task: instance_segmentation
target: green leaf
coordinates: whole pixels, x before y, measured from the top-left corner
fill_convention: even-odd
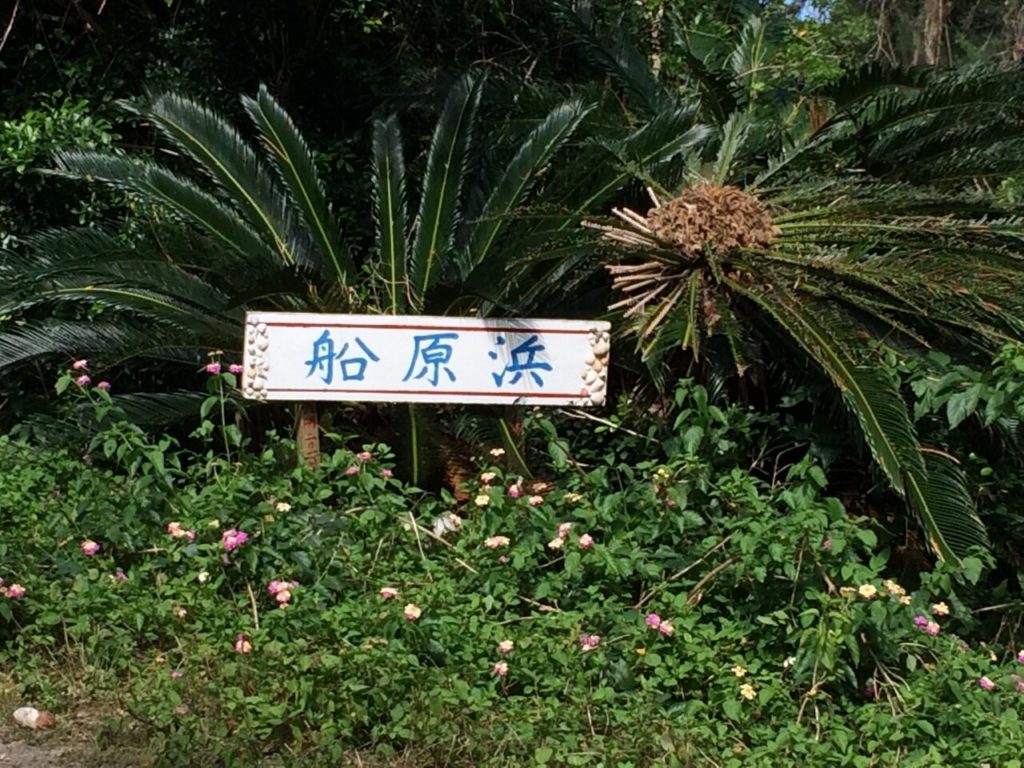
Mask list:
[[[448,251],[455,229],[457,211],[475,114],[481,95],[480,83],[467,74],[458,80],[449,93],[431,140],[423,182],[420,204],[416,219],[410,266],[410,300],[414,309],[422,308],[427,291],[437,279],[440,271],[439,259]]]
[[[331,266],[336,280],[341,284],[350,283],[355,275],[351,257],[341,241],[339,228],[328,203],[323,185],[316,168],[312,153],[290,117],[270,94],[265,85],[260,84],[257,99],[243,98],[243,104],[260,131],[262,139],[269,150],[271,158],[290,193],[293,201],[303,216],[303,222],[312,239]]]
[[[979,558],[973,557],[965,557],[962,561],[962,565],[964,576],[970,584],[977,584],[981,576],[983,569],[983,563]]]
[[[734,288],[757,303],[772,315],[828,375],[839,389],[859,423],[874,458],[889,479],[894,490],[906,499],[918,518],[936,555],[955,563],[972,546],[988,546],[985,530],[976,515],[962,479],[950,462],[938,459],[930,463],[934,472],[926,467],[907,407],[894,376],[880,367],[855,363],[837,337],[842,328],[833,314],[817,314],[812,303],[798,301],[784,286],[776,285],[772,291],[758,291],[730,279]]]
[[[308,248],[303,247],[303,238],[290,206],[288,197],[235,128],[215,113],[195,102],[176,94],[167,93],[153,97],[143,111],[168,138],[193,158],[208,175],[218,183],[236,204],[255,229],[267,236],[286,263],[311,262]]]
[[[975,385],[963,392],[959,392],[952,395],[947,402],[947,417],[950,428],[954,429],[976,410],[981,392],[981,385]]]
[[[742,711],[742,707],[739,701],[730,699],[723,702],[722,707],[723,713],[730,719],[736,721],[741,720]]]
[[[704,436],[704,429],[698,425],[693,425],[686,429],[682,437],[683,446],[687,453],[694,454],[696,453]]]
[[[375,121],[373,136],[373,164],[374,210],[376,226],[376,247],[383,264],[389,312],[398,315],[407,307],[406,258],[405,168],[400,132],[396,115],[382,121]]]
[[[545,765],[550,761],[554,754],[554,750],[549,747],[543,746],[535,748],[534,755],[535,763],[539,765]]]
[[[729,178],[731,174],[736,155],[746,139],[751,122],[747,113],[737,112],[730,116],[722,131],[722,139],[714,166],[715,170],[713,183],[720,186],[724,185]]]
[[[201,405],[200,410],[200,418],[203,419],[207,418],[212,409],[218,404],[219,398],[216,394],[205,399]]]
[[[242,255],[254,260],[264,258],[275,253],[231,206],[202,190],[192,181],[170,172],[154,163],[94,152],[73,151],[57,153],[54,158],[59,171],[55,174],[104,182],[120,188],[133,190],[168,206]]]
[[[537,175],[557,151],[571,136],[592,107],[586,107],[577,99],[556,107],[547,116],[525,139],[501,176],[487,200],[480,217],[474,226],[470,241],[470,266],[476,267],[486,260],[508,217],[524,197]]]

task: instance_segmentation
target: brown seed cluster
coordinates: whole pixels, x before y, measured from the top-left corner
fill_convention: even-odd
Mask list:
[[[767,247],[779,232],[767,208],[755,197],[733,186],[722,187],[711,184],[703,184],[688,188],[678,197],[648,212],[646,222],[651,231],[660,238],[677,246],[689,256],[698,256],[707,245],[718,255],[737,249],[757,249]]]

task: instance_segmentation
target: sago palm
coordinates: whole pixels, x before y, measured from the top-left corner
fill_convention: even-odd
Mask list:
[[[259,144],[253,147],[227,119],[177,94],[155,95],[133,111],[153,125],[170,145],[166,160],[109,152],[60,152],[55,173],[122,188],[142,216],[130,236],[114,230],[68,229],[38,234],[23,253],[6,258],[2,310],[14,320],[0,328],[0,370],[31,360],[91,356],[107,362],[146,358],[195,366],[208,349],[238,349],[245,310],[468,313],[481,310],[482,294],[470,285],[493,287],[483,274],[504,274],[521,259],[522,242],[502,236],[516,211],[529,197],[537,197],[543,170],[577,128],[588,110],[578,99],[561,103],[526,130],[512,131],[499,123],[486,136],[476,118],[483,80],[466,75],[452,85],[429,143],[417,198],[406,173],[405,149],[396,115],[375,123],[373,142],[375,247],[357,266],[342,237],[308,146],[287,114],[263,87],[255,99],[242,99]],[[151,408],[152,396],[140,402]]]
[[[854,414],[879,468],[918,517],[936,554],[954,560],[987,539],[953,461],[920,445],[898,384],[882,362],[885,349],[904,354],[935,347],[960,358],[1020,336],[1024,326],[1024,273],[1020,250],[1024,226],[1018,217],[1000,208],[983,188],[958,191],[952,181],[1014,170],[1001,160],[1023,137],[1017,114],[1003,115],[999,146],[942,145],[942,134],[965,133],[955,122],[971,108],[985,110],[985,72],[940,79],[916,92],[865,97],[843,106],[831,122],[772,156],[747,113],[734,113],[722,128],[714,160],[693,154],[682,186],[651,188],[648,211],[614,210],[618,223],[593,224],[614,247],[608,268],[619,296],[614,306],[631,324],[644,357],[657,358],[676,348],[689,349],[693,357],[725,352],[740,377],[753,365],[795,353],[830,379]],[[1024,90],[1019,70],[1002,90]],[[862,167],[865,155],[875,161],[872,169]]]
[[[563,13],[589,60],[601,68],[620,91],[627,114],[661,115],[686,103],[716,130],[713,141],[689,146],[676,166],[653,167],[620,159],[648,189],[649,201],[640,210],[614,209],[615,219],[590,224],[601,232],[617,310],[636,338],[639,353],[656,369],[677,350],[749,378],[767,365],[790,360],[817,370],[831,381],[854,415],[879,468],[917,516],[936,555],[954,560],[987,538],[952,458],[920,445],[899,386],[884,363],[885,356],[938,348],[959,359],[983,353],[1024,330],[1024,273],[1020,253],[1024,222],[994,202],[991,182],[1021,172],[1024,160],[1024,69],[987,66],[956,72],[901,72],[870,66],[849,74],[827,90],[764,99],[755,73],[772,71],[774,31],[752,17],[729,38],[713,39],[674,30],[676,68],[692,86],[687,92],[672,92],[627,39],[610,43],[580,14]]]

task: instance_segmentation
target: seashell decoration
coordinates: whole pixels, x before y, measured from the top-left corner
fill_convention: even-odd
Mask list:
[[[581,394],[580,405],[603,405],[606,399],[607,379],[610,349],[610,331],[595,328],[590,331],[588,335],[591,351],[586,355],[584,360],[585,366],[581,374],[584,385]]]
[[[246,397],[265,401],[267,397],[267,373],[270,368],[265,356],[269,346],[269,341],[266,323],[252,318],[247,320],[246,331],[245,368],[242,379],[243,390]]]

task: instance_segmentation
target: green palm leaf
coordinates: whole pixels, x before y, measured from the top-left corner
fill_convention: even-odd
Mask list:
[[[317,269],[317,259],[311,254],[307,241],[292,212],[287,194],[280,188],[272,175],[233,126],[216,114],[197,103],[175,94],[164,94],[155,97],[144,107],[143,114],[154,122],[158,129],[199,164],[200,168],[219,184],[254,228],[268,238],[282,258],[289,264],[302,263]]]
[[[198,187],[194,182],[172,173],[153,163],[97,152],[71,151],[58,153],[55,157],[59,175],[103,182],[144,195],[167,206],[239,253],[253,260],[266,260],[274,257],[274,253],[233,208]]]
[[[475,265],[485,260],[507,217],[523,198],[536,176],[563,144],[568,140],[592,107],[585,107],[580,101],[576,100],[558,106],[528,135],[507,167],[487,200],[480,218],[474,227],[470,247],[470,261]]]
[[[388,304],[388,311],[392,314],[399,314],[406,309],[408,302],[408,291],[406,277],[406,236],[405,165],[397,117],[392,116],[383,121],[375,121],[373,136],[373,173],[375,222],[377,229],[376,246],[383,263]]]
[[[471,273],[467,281],[471,286],[481,283],[487,286],[500,277],[499,268],[506,260],[489,258],[495,241],[508,222],[510,216],[526,195],[537,176],[559,149],[572,135],[590,109],[577,100],[557,106],[525,139],[488,197],[480,217],[473,227],[464,271]]]
[[[881,367],[856,363],[837,335],[836,315],[832,313],[817,315],[780,285],[769,291],[754,290],[733,280],[731,286],[767,311],[825,372],[837,387],[860,425],[866,441],[877,463],[898,493],[906,498],[922,524],[933,550],[941,558],[957,563],[971,545],[988,546],[985,533],[962,484],[950,470],[937,472],[934,481],[926,466],[907,406],[893,377]],[[956,493],[948,495],[958,485]]]
[[[351,257],[341,241],[339,228],[329,205],[309,147],[289,116],[272,97],[266,87],[261,84],[256,100],[244,96],[243,104],[256,125],[275,165],[319,250],[326,256],[336,280],[342,285],[350,283],[356,274]]]
[[[428,153],[408,272],[410,300],[415,310],[422,307],[428,290],[438,279],[440,268],[439,259],[449,248],[455,229],[459,202],[475,114],[481,95],[480,83],[466,74],[451,89],[432,137]]]

